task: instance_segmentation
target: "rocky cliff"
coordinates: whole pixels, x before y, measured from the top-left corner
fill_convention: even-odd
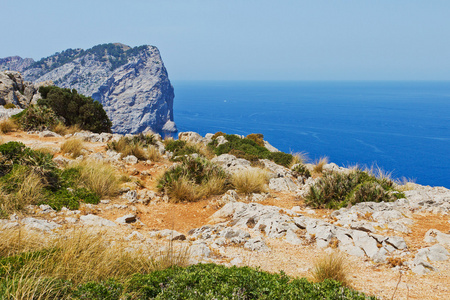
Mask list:
[[[36,102],[40,97],[38,90],[40,86],[45,85],[51,85],[54,83],[50,81],[41,82],[37,84],[24,80],[20,72],[14,71],[0,71],[0,105],[4,105],[10,103],[16,105],[17,107],[24,108]]]
[[[11,63],[12,58],[7,58],[0,61],[0,69],[8,68],[12,70],[20,67],[25,79],[35,82],[52,80],[57,86],[65,88],[75,88],[79,93],[90,96],[102,103],[113,124],[112,131],[119,133],[136,133],[150,130],[158,132],[163,131],[176,131],[176,127],[173,121],[173,105],[174,91],[169,79],[158,49],[153,46],[143,46],[132,48],[122,44],[102,44],[87,50],[79,49],[69,49],[40,60],[25,67],[25,63],[15,58],[16,63]]]

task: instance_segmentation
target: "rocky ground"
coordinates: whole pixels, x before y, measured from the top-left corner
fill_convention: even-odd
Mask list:
[[[106,142],[119,136],[107,134],[76,133],[84,142],[84,157],[108,161],[117,167],[118,171],[136,179],[123,186],[120,196],[109,199],[103,199],[99,205],[83,205],[76,212],[65,209],[59,212],[54,211],[48,206],[28,207],[26,214],[11,216],[10,220],[1,220],[1,229],[20,227],[47,235],[54,235],[63,230],[82,227],[100,230],[114,239],[127,242],[132,249],[144,244],[159,247],[174,246],[189,252],[191,263],[206,262],[241,266],[245,265],[254,266],[270,272],[283,271],[292,276],[308,277],[316,259],[335,251],[342,251],[350,267],[353,288],[384,299],[450,299],[450,190],[442,187],[433,187],[410,184],[403,186],[406,198],[390,203],[363,203],[338,210],[313,209],[306,206],[302,198],[309,187],[317,179],[311,178],[305,181],[295,178],[290,170],[267,160],[262,161],[271,175],[268,193],[245,196],[229,190],[224,196],[217,196],[192,203],[172,203],[155,189],[157,177],[175,163],[168,160],[168,152],[160,162],[140,161],[132,157],[121,158],[115,152],[106,150]],[[47,148],[56,152],[54,160],[60,164],[70,163],[71,159],[60,154],[60,146],[68,137],[58,136],[50,132],[30,133],[16,132],[0,136],[3,141],[20,141],[32,148]],[[250,163],[226,154],[212,159],[230,172],[250,168]],[[193,133],[181,134],[181,138],[197,142],[206,142],[210,136],[203,138]],[[324,171],[346,172],[347,169],[331,164],[326,164]]]

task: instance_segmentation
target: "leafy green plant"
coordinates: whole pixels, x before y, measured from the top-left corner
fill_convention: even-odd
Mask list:
[[[299,163],[292,168],[292,169],[294,176],[299,177],[299,176],[303,176],[307,178],[311,177],[311,174],[307,167],[302,163]]]
[[[243,158],[248,160],[254,162],[260,159],[268,159],[273,161],[278,164],[289,167],[294,158],[291,154],[280,152],[271,152],[260,144],[264,145],[263,140],[263,134],[252,134],[243,139],[235,135],[226,135],[224,136],[228,142],[219,146],[217,140],[214,139],[208,146],[217,155],[228,153],[234,155],[239,158]]]
[[[17,107],[12,103],[8,103],[4,105],[4,108],[7,109],[13,109]]]
[[[104,132],[111,132],[111,128],[112,124],[102,106],[98,101],[94,101],[91,97],[87,97],[77,93],[76,89],[65,89],[54,86],[44,86],[39,88],[39,92],[41,93],[42,99],[38,100],[38,106],[42,107],[46,107],[54,111],[55,114],[63,119],[66,126],[71,126],[76,124],[80,125],[81,129],[99,133]]]
[[[50,108],[37,105],[30,105],[28,108],[10,118],[16,121],[19,126],[25,131],[35,130],[40,131],[51,128],[62,122],[59,116],[56,115],[54,111]]]
[[[314,207],[323,208],[339,208],[351,204],[355,204],[361,202],[373,201],[378,202],[385,201],[383,202],[395,201],[405,195],[394,190],[392,181],[386,178],[378,178],[363,171],[358,170],[347,173],[335,172],[327,173],[314,184],[311,188],[305,199],[306,204]]]

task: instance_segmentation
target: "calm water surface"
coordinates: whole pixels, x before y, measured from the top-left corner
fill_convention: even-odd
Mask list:
[[[203,134],[220,131],[245,135],[252,133],[262,133],[271,144],[285,152],[307,152],[312,160],[327,155],[331,161],[343,166],[357,164],[369,166],[375,164],[387,171],[391,171],[394,177],[404,177],[415,179],[419,184],[450,187],[450,82],[260,82],[238,81],[221,82],[195,81],[174,81],[173,85],[175,89],[174,115],[179,131],[194,131]]]

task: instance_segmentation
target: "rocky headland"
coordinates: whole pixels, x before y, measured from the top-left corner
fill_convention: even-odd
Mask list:
[[[313,175],[309,177],[301,176],[291,168],[280,165],[269,159],[249,160],[230,154],[213,155],[209,160],[229,174],[260,169],[268,173],[267,186],[263,192],[241,193],[232,188],[220,195],[209,196],[194,202],[174,202],[169,194],[156,187],[162,174],[180,163],[164,141],[156,134],[154,145],[160,155],[159,159],[141,159],[132,155],[123,155],[107,147],[108,143],[120,140],[123,136],[119,134],[80,132],[63,136],[50,132],[17,132],[0,136],[3,142],[20,141],[32,148],[45,148],[53,153],[53,161],[63,168],[82,160],[95,160],[109,164],[131,179],[123,184],[117,197],[102,198],[99,204],[82,204],[78,210],[62,209],[58,211],[48,205],[28,206],[24,212],[10,215],[8,219],[0,220],[2,230],[21,228],[49,238],[69,228],[81,228],[100,231],[116,242],[125,242],[130,249],[138,249],[144,244],[164,248],[170,240],[180,249],[187,249],[190,263],[207,262],[239,266],[250,265],[272,272],[284,271],[291,276],[309,276],[314,261],[321,255],[339,251],[343,253],[351,267],[352,285],[356,289],[383,299],[426,299],[450,299],[450,192],[447,188],[424,186],[413,183],[395,183],[396,189],[405,195],[393,202],[363,202],[337,209],[314,208],[305,203],[305,197],[325,174],[336,173],[346,174],[354,170],[330,163],[324,164],[319,173],[313,164],[304,164]],[[203,137],[193,132],[179,133],[179,140],[202,149],[216,140],[216,145],[229,143],[224,136],[209,134]],[[74,137],[83,140],[83,151],[76,158],[62,152],[61,145]],[[275,154],[278,150],[264,141],[265,147]],[[202,154],[194,153],[186,156],[197,157]]]
[[[0,70],[21,71],[22,77],[11,71],[7,74],[15,74],[10,80],[16,80],[13,84],[18,92],[11,93],[9,88],[4,90],[7,95],[3,97],[5,103],[19,103],[22,108],[32,103],[35,92],[32,87],[42,82],[52,82],[59,87],[75,89],[83,95],[90,96],[101,103],[113,124],[112,131],[118,133],[137,133],[150,130],[156,132],[166,131],[171,132],[177,131],[173,116],[173,107],[174,91],[158,49],[153,46],[143,46],[132,48],[120,43],[98,45],[86,50],[80,49],[69,49],[42,59],[36,62],[29,58],[11,57],[0,59]],[[10,82],[6,78],[4,84],[10,86]],[[0,95],[0,105],[2,100],[2,95]]]

